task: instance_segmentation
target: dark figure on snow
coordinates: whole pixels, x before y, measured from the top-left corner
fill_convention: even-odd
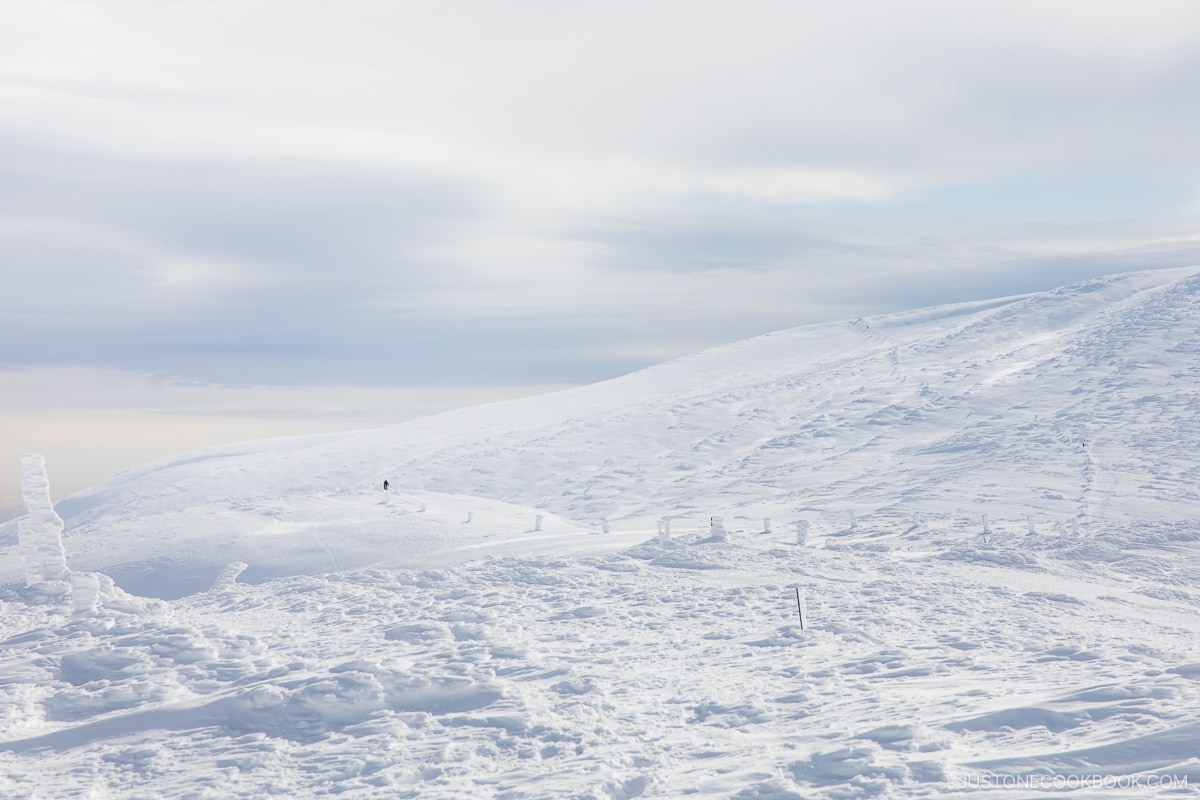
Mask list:
[[[383,489],[384,491],[388,491],[389,487],[389,482],[390,481],[386,480],[383,483]]]

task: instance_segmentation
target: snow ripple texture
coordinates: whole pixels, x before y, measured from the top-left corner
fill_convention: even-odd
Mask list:
[[[0,694],[0,794],[6,797],[474,797],[866,797],[969,793],[981,776],[1095,775],[1199,781],[1200,667],[1196,660],[1200,534],[1195,526],[1116,524],[1083,536],[1024,533],[1018,525],[999,525],[986,536],[968,525],[929,524],[922,538],[864,523],[854,537],[817,534],[816,545],[803,547],[757,531],[735,531],[722,543],[697,530],[597,558],[493,558],[442,570],[367,570],[226,586],[170,602],[113,593],[93,613],[75,614],[24,589],[5,593]],[[806,587],[809,621],[800,629],[792,586]]]

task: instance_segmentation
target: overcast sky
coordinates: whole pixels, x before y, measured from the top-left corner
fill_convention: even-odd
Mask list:
[[[15,508],[17,460],[22,451],[45,452],[56,497],[147,459],[207,443],[388,424],[441,409],[599,380],[697,349],[786,327],[940,303],[1041,290],[1107,272],[1200,264],[1200,2],[1175,2],[701,2],[452,2],[253,0],[166,3],[161,0],[0,0],[0,507]]]

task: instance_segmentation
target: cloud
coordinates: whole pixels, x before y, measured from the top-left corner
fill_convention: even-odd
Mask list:
[[[361,165],[279,161],[256,162],[135,159],[80,154],[27,146],[7,148],[23,156],[0,165],[0,228],[8,290],[0,299],[0,328],[10,345],[0,355],[3,364],[69,363],[155,370],[170,364],[138,360],[156,351],[169,361],[172,347],[184,358],[201,352],[292,355],[323,348],[322,331],[362,328],[378,295],[453,287],[460,265],[442,261],[435,251],[451,225],[460,235],[483,205],[478,194],[450,179],[393,169],[367,169]]]
[[[0,60],[0,338],[0,365],[87,365],[188,375],[204,381],[333,384],[589,381],[666,356],[787,325],[1020,289],[1106,270],[1193,263],[1195,86],[1200,75],[1200,8],[1183,1],[1136,7],[1060,1],[989,6],[951,2],[804,4],[764,0],[738,6],[704,2],[573,4],[326,4],[264,0],[183,7],[129,0],[90,6],[49,0],[6,12],[7,43]]]

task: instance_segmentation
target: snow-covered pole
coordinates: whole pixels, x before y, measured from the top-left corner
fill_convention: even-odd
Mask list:
[[[543,515],[537,514],[535,517],[535,522],[534,531],[542,531]]]
[[[796,543],[798,546],[802,546],[806,544],[807,537],[809,529],[809,522],[806,520],[800,520],[795,523],[796,529]]]
[[[710,529],[712,537],[717,540],[726,540],[726,531],[723,524],[723,517],[719,516],[710,516]]]
[[[50,489],[43,456],[39,454],[28,454],[20,457],[22,495],[29,514],[18,522],[19,551],[24,562],[27,586],[31,586],[41,582],[69,580],[71,573],[67,566],[62,537],[64,522],[54,510],[50,497]]]
[[[982,514],[982,528],[984,534],[990,533],[987,514]]]
[[[602,532],[606,534],[610,533],[610,521],[606,518],[600,518]]]
[[[1027,515],[1027,530],[1030,535],[1036,534],[1036,531],[1032,515]]]
[[[771,520],[768,518],[763,518],[763,533],[767,534],[771,533]]]
[[[855,512],[852,509],[849,513],[849,526],[851,530],[856,529],[858,524]]]
[[[237,578],[250,566],[245,562],[239,561],[233,561],[225,566],[209,591],[213,593],[228,592],[234,590],[236,587]]]

